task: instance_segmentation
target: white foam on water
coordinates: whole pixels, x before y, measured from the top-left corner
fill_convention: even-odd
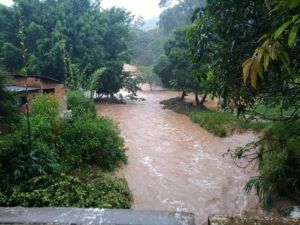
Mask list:
[[[162,178],[163,176],[163,174],[157,171],[157,170],[153,165],[153,159],[152,159],[148,156],[147,156],[143,158],[142,163],[156,176]]]
[[[235,134],[235,135],[223,138],[223,142],[228,143],[237,143],[242,142],[246,144],[247,143],[249,143],[255,140],[257,138],[252,134]]]
[[[188,210],[185,206],[185,205],[182,201],[178,200],[175,200],[171,201],[168,203],[176,208],[176,212],[188,212]]]
[[[299,219],[300,217],[300,206],[294,206],[292,211],[290,215],[291,218],[295,219]]]
[[[194,154],[193,153],[192,159],[193,163],[197,164],[198,163],[202,160],[205,160],[218,161],[218,158],[214,157],[213,157],[210,155],[200,151],[198,152]]]

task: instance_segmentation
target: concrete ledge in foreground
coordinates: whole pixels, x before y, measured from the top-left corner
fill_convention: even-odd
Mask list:
[[[294,219],[282,218],[262,217],[231,217],[221,216],[211,215],[208,221],[208,225],[300,225],[300,220]]]
[[[194,225],[194,215],[190,213],[145,211],[122,210],[114,209],[91,209],[69,208],[0,208],[0,225],[11,224],[23,225],[28,224],[50,224],[56,225],[60,224],[65,225],[109,225],[107,224],[114,225]]]

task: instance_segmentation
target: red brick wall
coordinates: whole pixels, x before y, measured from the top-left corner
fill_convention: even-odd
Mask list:
[[[64,84],[57,83],[47,79],[43,78],[32,77],[28,77],[27,79],[28,87],[31,87],[43,89],[49,89],[53,88],[56,90],[55,91],[54,95],[58,98],[60,106],[60,111],[63,111],[67,109],[66,102],[66,88]],[[25,86],[25,77],[14,77],[12,81],[12,84],[18,86]],[[32,101],[37,94],[33,94],[35,95],[31,95],[29,101]]]
[[[42,88],[41,86],[41,82],[39,78],[32,77],[28,77],[27,80],[28,86],[31,87],[38,88]],[[25,77],[14,77],[12,80],[12,84],[18,86],[25,86],[26,81]]]
[[[58,84],[57,86],[56,84],[55,91],[55,96],[59,99],[60,107],[60,111],[63,111],[67,109],[66,98],[66,88],[64,84]]]

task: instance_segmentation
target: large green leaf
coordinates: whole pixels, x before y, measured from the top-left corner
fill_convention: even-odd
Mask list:
[[[284,31],[293,23],[292,19],[286,22],[280,27],[277,29],[274,35],[274,38],[275,40],[279,38]]]
[[[297,8],[295,7],[300,7],[300,1],[298,0],[289,0],[288,4],[289,2],[289,8],[292,9]]]
[[[294,45],[297,35],[298,32],[300,27],[300,24],[298,24],[294,26],[293,27],[290,32],[288,42],[289,47],[291,47],[291,49]]]

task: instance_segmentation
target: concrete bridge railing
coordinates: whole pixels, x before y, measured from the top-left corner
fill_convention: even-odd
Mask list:
[[[194,215],[189,213],[145,211],[124,210],[112,209],[90,209],[68,208],[0,208],[0,225],[13,225],[25,225],[29,224],[42,225],[46,224],[53,225],[109,225],[156,225],[194,225]]]
[[[294,219],[281,218],[265,217],[235,217],[217,216],[213,215],[211,216],[210,216],[208,221],[208,225],[300,225],[300,220]]]

